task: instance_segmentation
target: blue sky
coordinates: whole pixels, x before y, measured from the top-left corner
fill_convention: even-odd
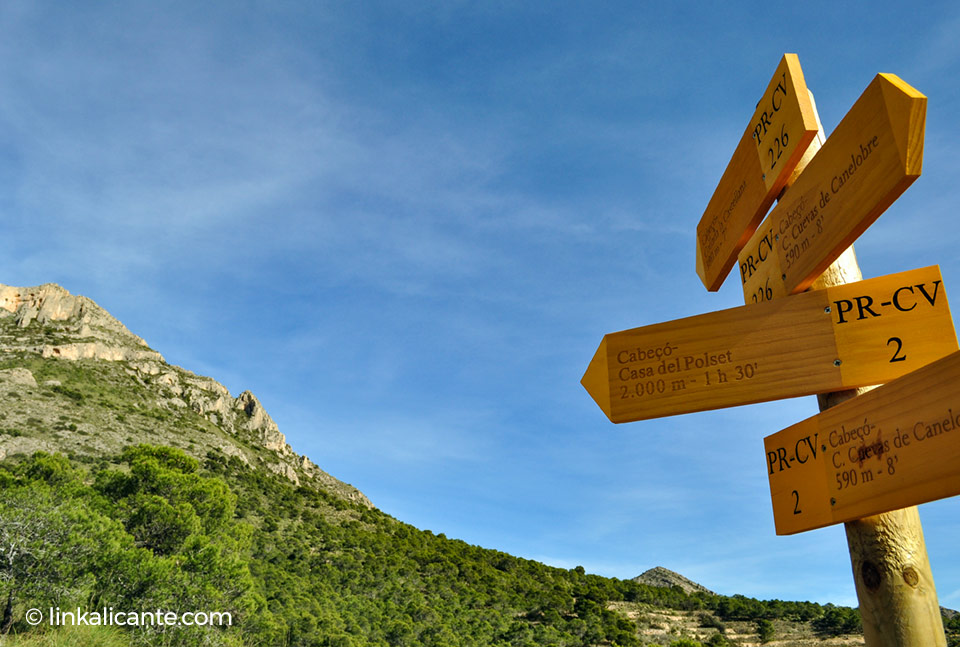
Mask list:
[[[960,284],[956,226],[960,93],[960,9],[953,3],[928,3],[922,11],[902,3],[676,3],[26,2],[7,0],[0,10],[0,282],[17,286],[53,282],[98,301],[173,363],[258,395],[292,445],[330,473],[361,488],[383,511],[419,527],[552,564],[628,579],[658,564],[678,571],[721,593],[856,604],[842,526],[779,538],[774,531],[761,439],[817,411],[814,397],[616,426],[609,423],[578,383],[603,334],[743,304],[735,279],[707,294],[694,271],[695,226],[782,53],[796,51],[828,134],[878,71],[895,73],[929,96],[924,174],[856,245],[865,277],[939,263],[948,293]],[[960,608],[960,499],[920,507],[941,604]]]

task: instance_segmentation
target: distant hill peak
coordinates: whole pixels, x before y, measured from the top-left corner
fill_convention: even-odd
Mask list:
[[[633,579],[633,581],[650,586],[666,588],[677,586],[687,593],[695,593],[700,592],[710,594],[715,594],[705,587],[675,572],[663,567],[657,566],[646,571]]]

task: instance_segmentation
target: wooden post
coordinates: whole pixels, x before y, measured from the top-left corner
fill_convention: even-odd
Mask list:
[[[866,647],[947,647],[939,605],[925,544],[918,509],[914,506],[846,523],[845,528],[863,626]],[[862,277],[852,246],[814,283],[813,288],[820,289],[858,280]],[[818,402],[821,412],[874,387],[819,395]]]
[[[752,122],[761,124],[746,131],[697,229],[697,271],[709,291],[719,289],[737,254],[746,302],[770,301],[805,289],[834,289],[862,278],[851,243],[920,175],[927,98],[894,75],[879,74],[837,127],[830,144],[826,143],[811,92],[808,103],[798,104],[799,122],[767,128],[771,114],[762,98]],[[917,509],[912,507],[845,523],[845,527],[867,647],[946,647],[943,625]],[[666,379],[655,379],[653,390],[639,390],[642,380],[653,376],[655,355],[659,374],[680,373],[680,365],[660,359],[678,350],[681,339],[671,331],[671,336],[635,348],[613,348],[613,355],[622,366],[620,379],[637,385],[633,395],[625,385],[619,399],[629,400],[666,393]],[[642,411],[625,404],[615,413],[611,400],[608,338],[663,333],[663,323],[605,336],[581,383],[615,423],[683,412],[682,408]],[[754,146],[769,129],[779,146],[793,142],[788,158],[799,162],[772,174],[776,159],[771,148],[771,178],[754,164]],[[767,90],[775,113],[783,97],[802,98],[806,83],[787,83],[787,71],[778,71]],[[827,393],[817,397],[821,412],[868,390],[860,389]],[[782,182],[781,200],[788,186],[797,184],[789,203],[780,203],[757,228],[758,215],[765,212]],[[706,350],[701,367],[732,361],[732,350],[711,356]],[[810,452],[801,457],[798,442],[793,458],[801,465],[816,457],[816,444],[805,436]],[[780,65],[792,69],[791,79],[803,81],[795,55],[786,55]],[[825,384],[806,393],[873,382],[865,379]],[[667,322],[695,327],[717,316]],[[789,470],[792,462],[782,447],[772,456]],[[686,378],[673,382],[672,389],[688,400]],[[733,402],[712,401],[686,411],[728,406]],[[794,491],[793,515],[801,515],[799,490]],[[895,379],[867,367],[872,379]],[[875,170],[857,172],[868,156]],[[873,512],[874,508],[854,511],[844,519]],[[835,163],[843,172],[827,181]],[[859,404],[872,408],[876,404],[870,396]],[[645,361],[636,372],[627,364]],[[834,353],[833,367],[840,368],[842,362]],[[696,359],[688,354],[685,369]],[[716,385],[728,383],[728,379],[712,381]],[[848,216],[846,220],[836,218],[836,212]],[[811,172],[801,175],[809,162]],[[915,499],[894,502],[901,506]]]
[[[926,550],[918,511],[915,506],[844,524],[846,531],[864,630],[865,642],[868,647],[946,646],[946,642],[938,600]]]
[[[844,523],[863,627],[866,647],[947,647],[939,604],[917,507],[912,507]],[[861,280],[862,276],[852,244],[812,285],[810,289],[821,289]],[[876,387],[861,388],[817,395],[820,412]],[[814,112],[820,130],[786,185],[790,186],[823,143],[823,129],[811,94]]]
[[[845,523],[846,532],[867,647],[947,647],[939,606],[916,506]],[[861,280],[862,277],[852,245],[813,282],[810,289],[823,289]],[[810,102],[818,127],[818,136],[812,141],[786,183],[784,190],[798,180],[804,169],[824,143],[823,129],[811,93]],[[821,412],[874,387],[820,394],[818,402]],[[913,107],[917,110],[925,109],[925,98],[898,80],[890,81],[911,97],[922,100]],[[922,137],[912,145],[916,164],[912,177],[919,174],[919,162],[922,157]],[[922,135],[922,117],[918,112],[913,126],[918,124]],[[773,289],[766,298],[785,296]],[[904,189],[897,185],[893,199]],[[750,290],[745,290],[745,300],[749,299]]]

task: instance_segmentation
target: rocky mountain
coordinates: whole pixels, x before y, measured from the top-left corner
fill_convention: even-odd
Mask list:
[[[84,456],[102,456],[117,453],[125,446],[142,442],[177,447],[201,459],[211,452],[269,469],[297,484],[310,483],[347,500],[373,506],[360,491],[320,470],[310,459],[295,452],[255,395],[247,390],[235,397],[221,383],[166,362],[162,355],[87,297],[73,295],[55,283],[32,287],[16,287],[0,284],[0,399],[6,403],[0,414],[0,459],[17,454],[28,455],[38,450]]]
[[[690,594],[697,593],[705,593],[711,595],[715,594],[705,587],[671,570],[658,566],[648,570],[633,579],[633,581],[650,586],[666,588],[670,588],[676,586],[686,593]]]

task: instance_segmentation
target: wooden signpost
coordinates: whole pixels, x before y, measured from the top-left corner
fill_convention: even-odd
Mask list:
[[[756,302],[803,291],[919,177],[922,168],[926,98],[894,75],[880,74],[875,78],[755,233],[739,254],[739,272],[746,302]]]
[[[625,422],[852,388],[886,382],[958,349],[949,307],[938,267],[930,267],[753,305],[749,305],[605,335],[581,382],[612,422]]]
[[[737,260],[746,306],[605,335],[580,382],[613,422],[626,422],[818,392],[822,413],[765,438],[765,452],[777,534],[790,534],[845,521],[866,643],[870,647],[946,647],[940,612],[916,507],[918,503],[960,494],[960,354],[938,267],[931,267],[850,284],[860,276],[850,244],[921,174],[927,98],[892,74],[878,74],[826,142],[818,136],[816,111],[795,55],[787,54],[779,64],[697,228],[696,271],[708,290],[717,290]],[[849,389],[892,381],[864,394]],[[758,223],[778,196],[780,201],[758,229]]]
[[[696,271],[707,288],[713,292],[718,289],[735,263],[737,255],[766,213],[817,132],[818,128],[812,104],[796,54],[785,54],[766,89],[697,227]]]
[[[765,438],[765,445],[769,480],[777,534],[791,534],[960,494],[960,385],[960,351]]]

